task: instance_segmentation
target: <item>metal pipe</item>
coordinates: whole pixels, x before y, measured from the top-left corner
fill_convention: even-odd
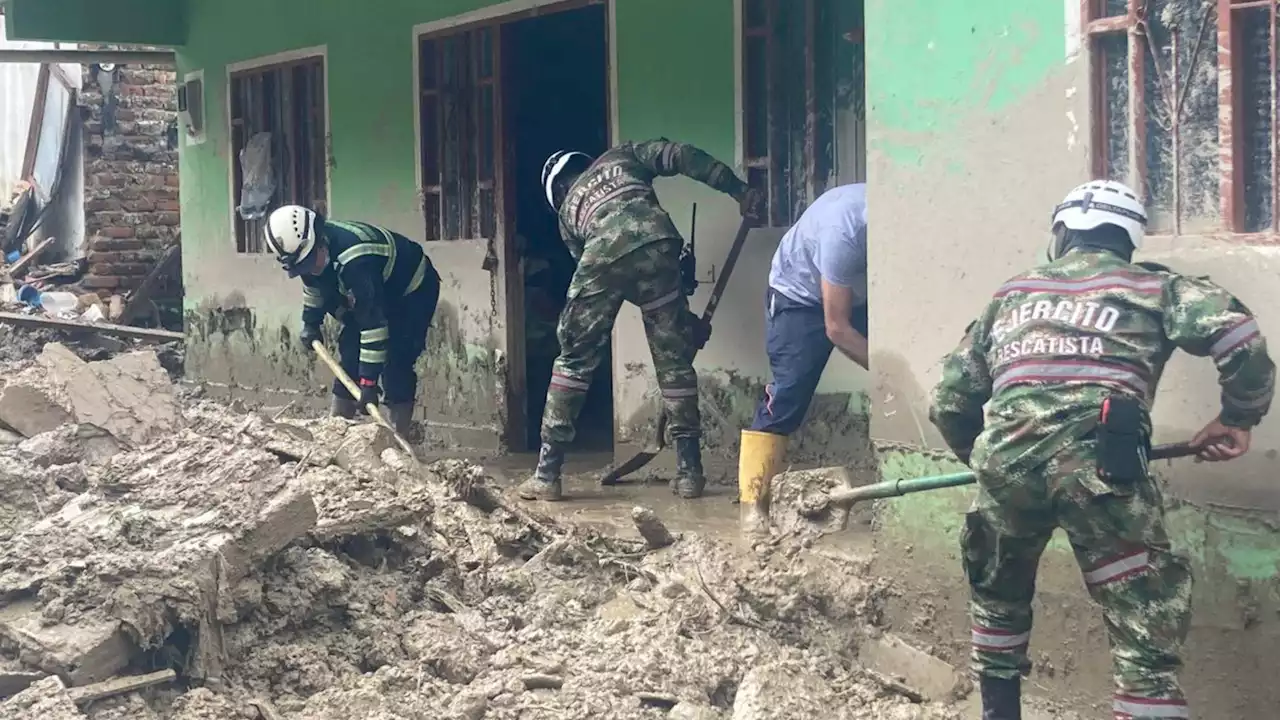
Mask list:
[[[58,63],[83,64],[108,63],[126,65],[161,65],[172,66],[176,64],[174,51],[126,51],[104,50],[41,49],[25,50],[0,49],[0,63]]]

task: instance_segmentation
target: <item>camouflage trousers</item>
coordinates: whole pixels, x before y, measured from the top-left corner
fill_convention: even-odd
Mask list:
[[[1115,684],[1114,711],[1117,719],[1189,718],[1189,710],[1177,677],[1190,620],[1192,579],[1188,562],[1172,552],[1166,533],[1161,493],[1153,478],[1123,487],[1110,486],[1097,477],[1094,440],[1082,440],[1034,471],[1000,475],[979,471],[979,493],[962,534],[963,565],[971,586],[972,662],[976,675],[1009,679],[1029,672],[1028,648],[1032,626],[1032,606],[1038,562],[1056,526],[1065,529],[1089,593],[1101,607],[1110,642]]]
[[[572,279],[557,331],[561,352],[556,358],[542,421],[542,441],[564,444],[574,440],[576,419],[583,406],[594,372],[607,354],[614,322],[624,300],[639,306],[673,437],[698,437],[700,432],[696,374],[693,368],[692,329],[687,321],[688,303],[681,287],[679,260],[682,245],[678,239],[644,245],[609,263],[580,263]]]

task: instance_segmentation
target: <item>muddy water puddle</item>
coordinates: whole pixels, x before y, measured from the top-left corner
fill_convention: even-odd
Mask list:
[[[639,504],[652,509],[671,530],[678,533],[695,532],[746,546],[748,541],[740,531],[736,486],[708,485],[704,497],[694,500],[686,500],[674,495],[660,473],[649,473],[648,477],[608,487],[599,485],[598,478],[613,459],[609,452],[570,456],[565,467],[565,499],[555,503],[537,503],[538,510],[559,519],[606,533],[626,537],[639,537],[630,519],[632,508]],[[874,538],[868,518],[851,518],[846,530],[816,538],[813,542],[813,551],[844,558],[867,558],[874,552]],[[513,486],[527,477],[536,462],[536,456],[529,454],[516,454],[483,460],[484,468],[504,485]]]

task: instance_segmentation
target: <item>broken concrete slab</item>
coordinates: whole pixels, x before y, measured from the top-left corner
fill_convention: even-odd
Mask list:
[[[0,704],[0,720],[87,720],[75,704],[62,681],[56,677],[49,677],[34,684],[22,692]]]
[[[19,444],[18,449],[34,465],[41,468],[83,462],[94,466],[105,462],[123,449],[121,443],[111,434],[99,427],[85,423],[62,425],[55,429],[35,435]]]
[[[0,669],[0,700],[9,698],[25,690],[33,684],[45,678],[49,675],[43,672],[16,668]]]
[[[375,424],[364,423],[352,425],[343,437],[334,456],[333,463],[354,475],[368,479],[382,479],[389,469],[381,459],[381,455],[384,450],[398,446],[392,433],[384,427]]]
[[[901,678],[906,685],[917,691],[927,700],[946,702],[962,697],[969,685],[960,673],[950,664],[918,649],[890,632],[879,637],[868,639],[859,650],[859,660],[870,669],[889,676]]]
[[[39,388],[12,382],[0,390],[0,422],[27,438],[54,430],[65,424],[73,422],[72,415],[46,392]]]
[[[24,663],[48,673],[57,673],[73,684],[93,683],[112,677],[127,667],[136,649],[123,624],[116,619],[100,617],[76,618],[71,621],[49,623],[50,617],[36,600],[28,599],[0,606],[0,638],[17,647]]]
[[[366,466],[370,473],[361,477],[347,472],[337,466],[309,469],[301,475],[300,480],[313,498],[318,509],[318,521],[312,536],[322,542],[344,536],[359,535],[382,529],[414,524],[422,518],[430,516],[434,507],[433,491],[422,477],[409,473],[402,473],[385,466],[375,470]]]
[[[314,527],[317,518],[315,504],[291,470],[282,469],[273,455],[255,447],[230,447],[218,441],[182,431],[165,442],[114,457],[97,472],[97,487],[12,537],[0,562],[0,633],[38,668],[68,677],[77,684],[104,680],[120,672],[133,658],[134,648],[123,639],[134,639],[142,648],[158,646],[178,625],[214,630],[226,612],[222,597],[256,565]],[[218,632],[200,633],[201,644],[215,640]]]
[[[792,662],[777,662],[754,667],[743,677],[734,700],[732,720],[777,720],[784,717],[833,717],[832,710],[841,706],[841,700],[824,678],[800,664]]]
[[[155,440],[184,426],[184,420],[170,379],[154,352],[146,351],[123,354],[107,360],[87,364],[62,344],[53,343],[46,346],[37,360],[48,374],[47,380],[65,396],[69,409],[78,421],[98,426],[115,437],[137,447]]]

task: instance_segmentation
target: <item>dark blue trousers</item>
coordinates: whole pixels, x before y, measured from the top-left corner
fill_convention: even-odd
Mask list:
[[[823,308],[799,303],[770,288],[766,308],[766,349],[770,364],[772,380],[766,387],[765,395],[758,404],[751,430],[790,436],[800,427],[834,346],[827,336]],[[868,322],[867,305],[854,308],[853,326],[866,337]]]

